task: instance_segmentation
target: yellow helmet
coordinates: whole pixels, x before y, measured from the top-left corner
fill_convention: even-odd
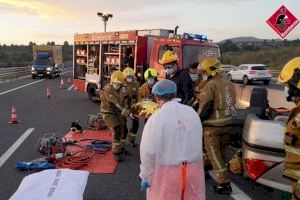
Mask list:
[[[200,60],[198,67],[199,70],[203,70],[209,75],[214,76],[218,73],[222,71],[221,69],[221,65],[220,61],[216,58],[212,57],[206,57],[208,58],[204,58],[201,62]]]
[[[165,64],[173,62],[178,60],[178,57],[176,53],[172,51],[168,50],[163,54],[161,61],[160,59],[160,64],[164,65]]]
[[[131,76],[135,76],[134,70],[132,68],[128,67],[126,67],[123,71],[123,73],[124,77]]]
[[[150,68],[146,70],[144,74],[144,77],[146,81],[147,79],[152,77],[157,78],[158,77],[158,73],[155,69],[151,68]]]
[[[299,90],[300,88],[300,80],[292,80],[292,78],[296,69],[299,69],[300,71],[300,57],[296,57],[292,59],[287,63],[285,65],[281,71],[278,77],[278,81],[281,83],[286,83],[290,81],[291,81],[291,84],[295,85]]]
[[[110,82],[112,83],[116,83],[123,84],[125,80],[125,78],[123,74],[120,70],[116,70],[118,71],[114,71],[111,75],[111,79]]]

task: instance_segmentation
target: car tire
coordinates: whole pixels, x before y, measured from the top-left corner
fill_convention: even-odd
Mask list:
[[[229,73],[228,78],[228,80],[233,82],[232,77]]]
[[[244,76],[243,79],[243,84],[246,85],[249,83],[249,80],[247,76]]]
[[[271,82],[268,80],[264,81],[263,82],[264,85],[267,85]]]

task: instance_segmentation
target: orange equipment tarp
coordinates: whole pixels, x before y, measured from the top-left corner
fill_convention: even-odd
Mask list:
[[[114,159],[112,151],[111,150],[103,154],[96,154],[88,164],[89,165],[87,165],[77,170],[82,170],[87,171],[91,173],[114,173],[116,169],[117,165],[117,163]],[[101,130],[97,131],[91,130],[84,130],[82,133],[70,132],[65,135],[66,140],[75,140],[77,141],[87,139],[91,139],[106,140],[111,141],[111,136],[109,131],[107,130]],[[80,148],[75,146],[69,146],[71,147],[67,147],[66,151],[69,152],[74,153],[81,149]],[[82,145],[86,145],[90,143],[90,141],[84,141],[79,143]]]

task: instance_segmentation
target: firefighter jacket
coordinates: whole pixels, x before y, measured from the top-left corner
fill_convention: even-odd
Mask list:
[[[181,98],[181,103],[186,104],[192,99],[193,95],[193,83],[191,79],[189,74],[188,69],[181,69],[183,70],[178,70],[174,76],[172,77],[167,77],[168,79],[173,81],[176,83],[177,89],[177,98]]]
[[[284,170],[284,175],[288,177],[296,180],[300,179],[300,102],[298,102],[297,106],[293,109],[292,109],[289,117],[287,123],[285,130],[284,143],[285,141],[285,152],[286,154],[284,162],[285,172]]]
[[[233,107],[235,103],[236,99],[236,95],[235,90],[233,83],[228,80],[218,77],[214,77],[206,83],[201,92],[198,99],[199,103],[200,103],[198,113],[201,116],[204,112],[208,112],[203,114],[207,115],[203,121],[203,125],[216,126],[224,126],[232,124],[232,117]],[[210,107],[207,110],[206,107]]]
[[[138,81],[136,80],[135,80],[131,83],[129,83],[125,81],[124,87],[126,91],[127,96],[126,99],[128,107],[130,107],[135,103],[138,101],[138,96],[139,92],[138,92],[140,85]]]
[[[151,93],[151,88],[149,84],[146,82],[139,88],[138,100],[140,101],[144,99],[148,99],[150,96],[152,92]]]
[[[107,84],[103,90],[103,91],[100,98],[101,98],[100,112],[103,114],[108,114],[119,115],[126,110],[127,110],[127,103],[126,98],[127,100],[129,95],[128,95],[124,87],[122,87],[118,90],[115,90],[111,84]]]

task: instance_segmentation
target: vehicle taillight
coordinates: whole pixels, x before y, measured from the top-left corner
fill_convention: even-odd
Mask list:
[[[256,74],[256,71],[251,70],[250,69],[249,74]]]
[[[252,180],[256,180],[261,176],[267,171],[273,167],[276,163],[277,162],[266,161],[262,160],[250,159],[245,159],[244,163],[245,167],[245,169],[248,175]]]
[[[272,75],[272,71],[270,70],[268,70],[268,74]]]

